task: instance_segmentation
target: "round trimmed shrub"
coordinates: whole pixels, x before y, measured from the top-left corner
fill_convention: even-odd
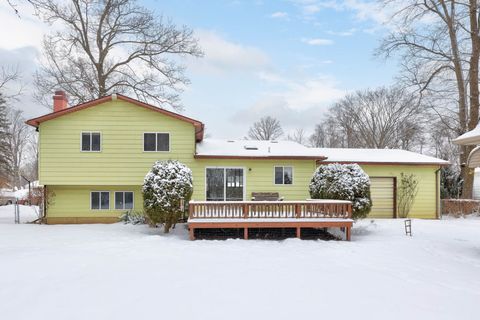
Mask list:
[[[152,226],[161,223],[164,227],[164,232],[168,233],[171,227],[176,223],[183,213],[181,206],[182,199],[185,205],[190,199],[193,191],[193,184],[192,171],[186,166],[180,162],[175,160],[168,160],[164,161],[157,161],[145,177],[142,190],[143,194],[145,212]]]
[[[314,173],[309,186],[310,195],[312,199],[327,199],[348,200],[352,201],[352,219],[358,219],[365,218],[371,210],[372,204],[370,194],[370,181],[369,177],[358,164],[338,164],[334,164],[320,165]]]

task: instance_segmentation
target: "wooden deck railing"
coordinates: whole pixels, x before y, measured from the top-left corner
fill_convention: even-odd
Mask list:
[[[351,218],[352,208],[352,204],[350,201],[334,200],[313,200],[311,201],[210,201],[191,201],[189,204],[189,219],[254,218],[338,218],[347,219]]]

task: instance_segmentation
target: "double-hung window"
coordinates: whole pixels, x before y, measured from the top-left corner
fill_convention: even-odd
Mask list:
[[[110,207],[109,202],[110,198],[109,195],[110,195],[108,191],[92,191],[91,194],[91,209],[94,210],[109,210]]]
[[[115,194],[115,208],[116,210],[133,209],[133,192],[127,191],[116,191]]]
[[[81,135],[81,151],[88,152],[100,152],[101,150],[101,136],[100,132],[82,132]]]
[[[159,151],[167,152],[170,151],[170,134],[168,133],[144,133],[144,151],[158,152]]]
[[[274,169],[274,175],[275,173],[274,181],[276,185],[289,185],[293,184],[293,167],[289,166],[275,166]]]

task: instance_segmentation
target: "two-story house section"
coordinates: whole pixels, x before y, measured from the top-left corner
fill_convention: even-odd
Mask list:
[[[26,121],[39,131],[39,179],[50,199],[46,213],[47,223],[99,223],[115,222],[122,213],[129,210],[143,211],[143,202],[141,190],[144,177],[156,160],[176,159],[190,167],[193,173],[193,199],[203,201],[251,200],[253,192],[276,192],[285,200],[304,200],[309,198],[308,187],[316,166],[325,162],[359,163],[372,179],[373,217],[396,217],[397,179],[402,172],[416,174],[420,179],[418,197],[412,210],[412,216],[434,218],[439,216],[439,186],[438,170],[446,161],[402,150],[320,149],[306,147],[292,141],[257,141],[204,139],[204,124],[200,121],[141,102],[119,94],[114,94],[85,103],[70,107],[65,94],[58,90],[53,98],[54,112]]]
[[[112,95],[72,107],[68,106],[65,94],[60,91],[54,97],[54,112],[28,121],[27,123],[36,127],[39,133],[39,179],[53,197],[47,211],[47,223],[56,223],[109,222],[116,221],[120,213],[129,210],[141,210],[143,202],[141,191],[144,176],[155,161],[165,159],[176,159],[191,167],[194,163],[195,143],[203,139],[204,124],[199,121],[119,95]]]

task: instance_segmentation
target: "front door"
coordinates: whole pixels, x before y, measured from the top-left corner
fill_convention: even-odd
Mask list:
[[[244,200],[244,168],[206,168],[206,201],[240,201]]]

